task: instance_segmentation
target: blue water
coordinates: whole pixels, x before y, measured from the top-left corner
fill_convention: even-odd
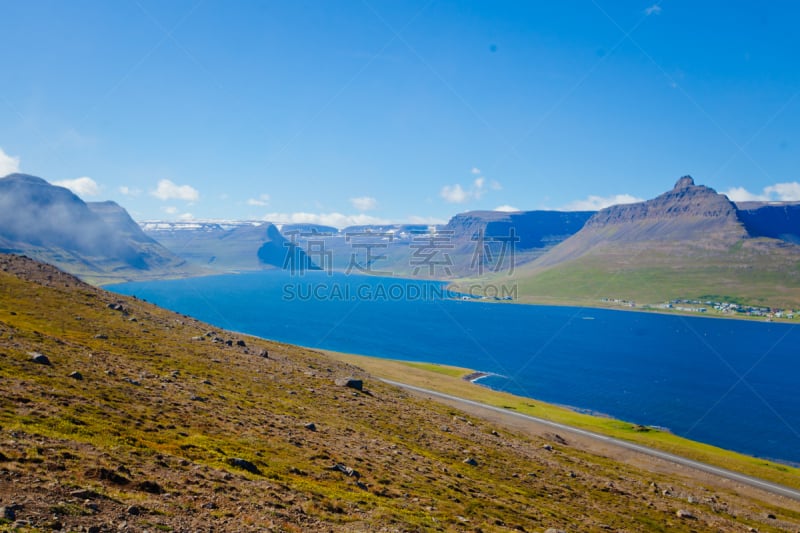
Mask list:
[[[664,426],[679,435],[759,457],[800,464],[800,396],[798,392],[800,329],[792,325],[565,307],[514,305],[447,299],[440,283],[312,273],[293,278],[282,272],[264,272],[169,281],[131,283],[110,287],[116,292],[132,295],[228,329],[299,345],[391,358],[457,365],[498,374],[480,381],[483,385],[528,397],[610,415],[636,424]]]

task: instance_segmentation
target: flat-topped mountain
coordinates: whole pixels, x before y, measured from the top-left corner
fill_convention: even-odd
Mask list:
[[[5,252],[24,254],[55,265],[77,275],[105,281],[185,274],[192,272],[185,262],[145,235],[124,209],[112,202],[86,203],[66,188],[55,186],[40,178],[23,174],[12,174],[0,180],[0,249]]]
[[[778,239],[800,245],[800,202],[737,202],[738,216],[751,236],[756,237],[760,236]]]
[[[517,275],[523,291],[522,299],[557,301],[563,298],[573,302],[596,301],[602,298],[656,302],[678,298],[715,297],[706,299],[744,301],[759,305],[792,306],[800,303],[800,246],[796,245],[800,210],[793,205],[753,205],[741,210],[725,196],[706,186],[696,185],[691,177],[685,175],[670,190],[648,201],[605,208],[592,216],[581,230],[530,264],[522,267]]]

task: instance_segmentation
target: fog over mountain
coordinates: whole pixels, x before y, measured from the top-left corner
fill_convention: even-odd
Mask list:
[[[123,208],[113,202],[86,203],[66,188],[55,186],[40,178],[19,173],[0,178],[0,251],[11,253],[24,254],[55,265],[75,275],[123,279],[185,274],[190,272],[185,263],[154,240],[146,236]]]

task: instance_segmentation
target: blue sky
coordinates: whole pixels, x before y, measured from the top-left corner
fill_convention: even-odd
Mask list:
[[[554,2],[336,1],[258,2],[116,0],[112,2],[0,0],[0,41],[4,74],[0,89],[0,174],[18,170],[71,186],[86,200],[115,199],[138,219],[221,218],[322,222],[340,226],[362,222],[444,221],[459,211],[508,207],[523,209],[582,208],[656,196],[685,174],[732,197],[800,200],[800,33],[796,29],[800,6],[797,2],[623,2],[606,0]]]

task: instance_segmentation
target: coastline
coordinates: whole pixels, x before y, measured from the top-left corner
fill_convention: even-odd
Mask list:
[[[463,375],[462,379],[471,383],[475,383],[482,379],[494,375],[491,373],[479,371],[474,371],[464,376]]]
[[[658,304],[646,304],[634,307],[619,305],[612,305],[602,301],[532,299],[517,299],[511,300],[467,297],[469,298],[449,298],[458,301],[477,303],[504,304],[538,306],[569,307],[583,309],[595,309],[656,314],[668,316],[682,316],[686,317],[734,320],[753,322],[788,324],[800,324],[800,315],[796,318],[790,319],[782,317],[739,316],[715,312],[704,313],[654,307]],[[223,271],[210,271],[203,267],[199,267],[199,271],[187,273],[161,274],[133,278],[124,276],[120,277],[76,274],[81,280],[100,288],[108,289],[118,284],[144,282],[171,281],[175,280],[276,271],[281,269],[274,267],[255,269],[243,269]],[[462,294],[458,289],[458,284],[467,282],[470,280],[450,280],[430,278],[417,278],[400,275],[388,277],[363,274],[367,276],[395,280],[413,281],[425,283],[440,283],[444,285],[444,289],[455,294]],[[345,271],[333,271],[344,275]]]
[[[654,426],[643,426],[584,410],[575,410],[567,406],[544,403],[536,399],[518,396],[495,390],[474,381],[477,376],[478,381],[489,373],[469,369],[431,363],[412,362],[315,349],[331,358],[348,363],[378,378],[397,382],[434,391],[459,398],[466,402],[475,402],[515,414],[530,415],[580,430],[585,430],[607,437],[650,448],[800,490],[800,468],[790,462],[782,462],[748,455],[675,435],[667,429]],[[588,449],[608,451],[606,445],[596,445],[588,443]]]

